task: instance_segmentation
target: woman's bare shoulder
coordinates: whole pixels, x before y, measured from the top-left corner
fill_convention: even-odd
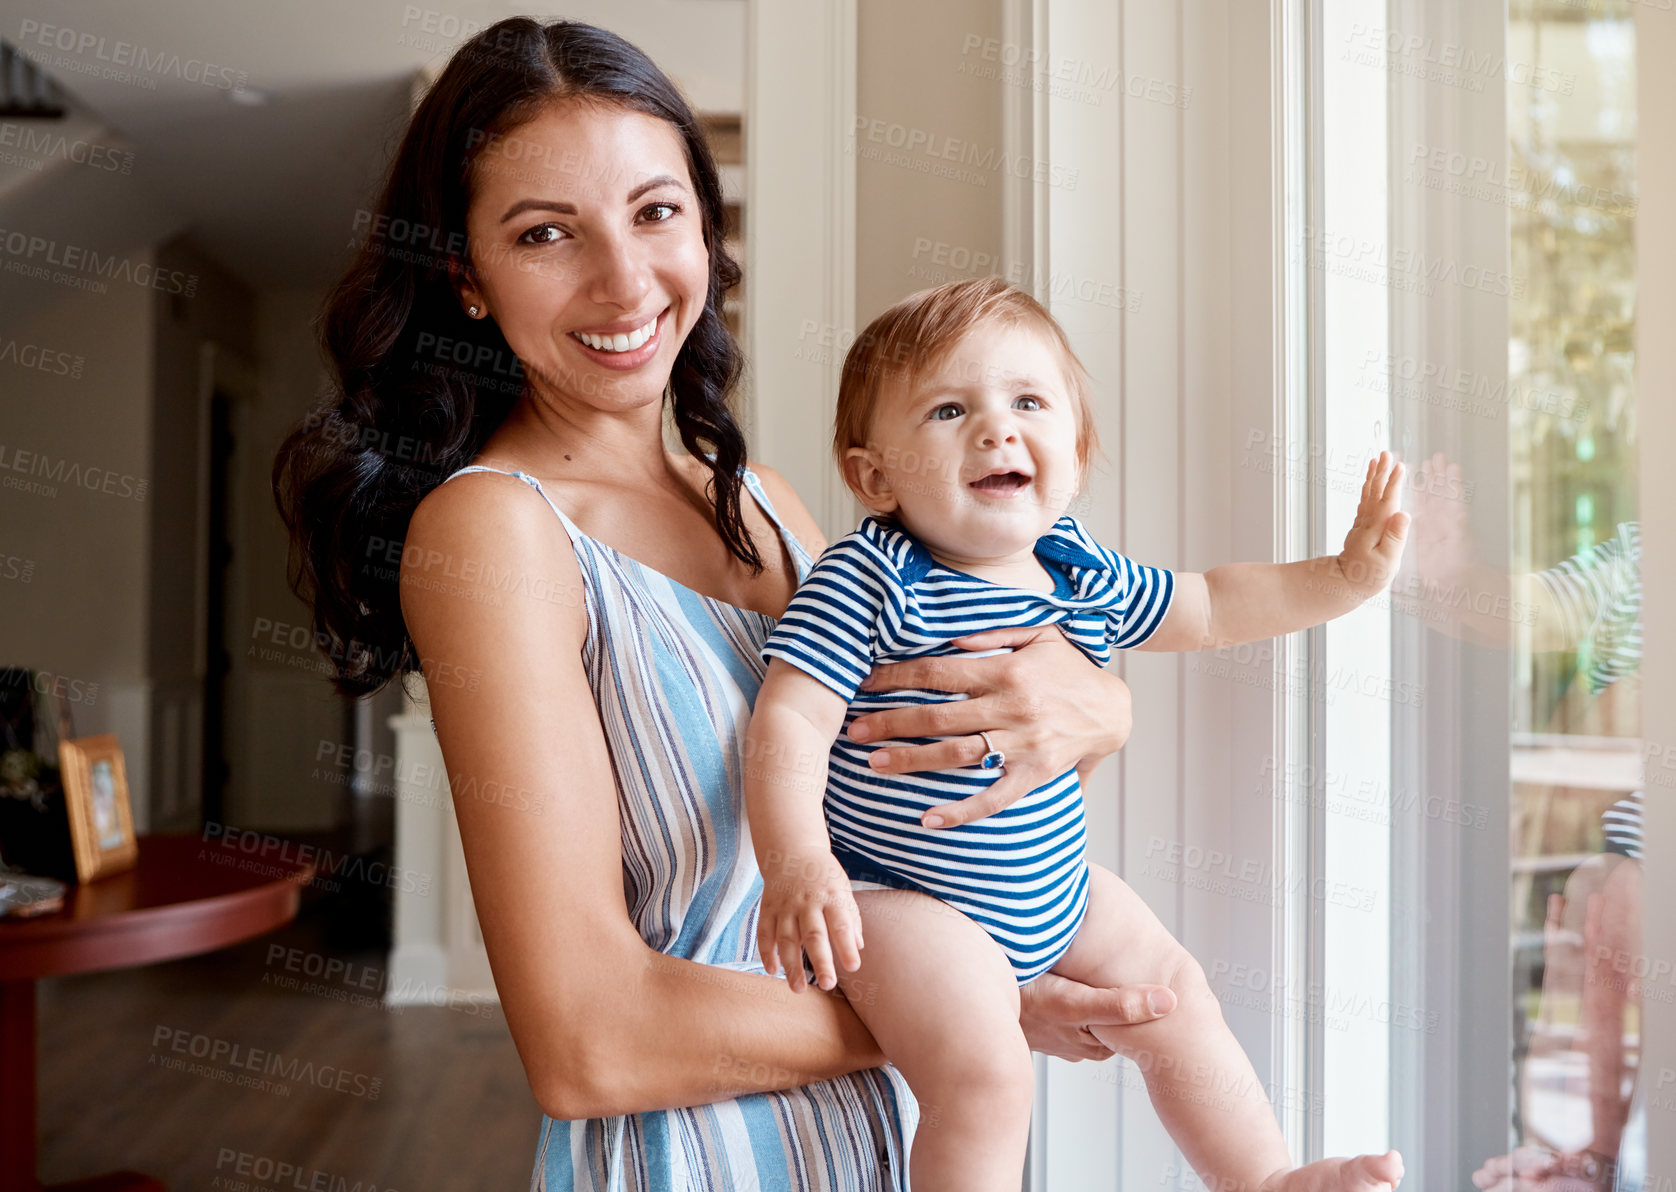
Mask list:
[[[762,463],[752,463],[749,468],[761,480],[763,488],[778,514],[805,549],[812,555],[819,555],[827,546],[824,534],[790,484],[778,471]]]
[[[571,624],[579,629],[584,621],[581,568],[557,513],[529,483],[512,475],[484,472],[455,477],[427,493],[413,513],[401,551],[400,586],[403,609],[415,631],[436,615],[498,621],[526,597],[572,612]]]

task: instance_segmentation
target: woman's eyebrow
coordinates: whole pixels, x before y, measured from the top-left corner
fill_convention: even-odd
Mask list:
[[[662,186],[672,185],[685,190],[684,185],[676,177],[666,174],[660,174],[642,183],[630,191],[626,197],[625,202],[632,203],[648,192]]]
[[[514,203],[502,217],[500,222],[504,223],[521,213],[530,210],[545,210],[567,215],[574,215],[579,212],[574,204],[553,200],[527,198]]]
[[[556,200],[526,198],[514,203],[501,218],[501,223],[505,223],[520,213],[531,210],[544,210],[566,215],[576,215],[579,211],[574,204]],[[659,187],[671,185],[684,190],[684,186],[679,179],[663,173],[638,185],[628,193],[624,202],[632,203],[648,192]]]

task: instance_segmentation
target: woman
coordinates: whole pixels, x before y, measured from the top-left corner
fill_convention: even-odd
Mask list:
[[[665,75],[624,40],[586,25],[511,19],[462,46],[412,118],[363,249],[330,301],[323,330],[338,394],[288,438],[275,465],[275,490],[300,554],[300,581],[346,694],[366,694],[409,669],[424,673],[455,800],[474,899],[506,1017],[543,1118],[535,1187],[901,1189],[916,1108],[842,996],[795,997],[753,957],[760,885],[741,810],[742,733],[763,670],[757,651],[823,540],[788,484],[766,467],[745,468],[745,442],[727,407],[740,359],[719,311],[739,272],[722,245],[719,175],[691,113]],[[1118,749],[1128,729],[1127,690],[1054,635],[1012,634],[1015,654],[891,668],[885,683],[970,692],[966,703],[879,713],[868,727],[878,738],[940,736],[935,745],[892,751],[891,770],[971,764],[987,729],[1020,787]],[[1034,1047],[1071,1059],[1107,1057],[1085,1026],[1148,1020],[1174,1005],[1167,989],[1095,990],[1056,979],[1027,1001],[1023,1018]],[[687,454],[665,449],[666,406]],[[399,577],[380,563],[405,538]]]

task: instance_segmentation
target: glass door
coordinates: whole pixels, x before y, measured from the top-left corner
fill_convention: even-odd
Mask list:
[[[1305,756],[1289,760],[1289,807],[1305,818],[1323,894],[1314,917],[1310,1045],[1324,1093],[1316,1141],[1325,1154],[1400,1146],[1418,1187],[1461,1188],[1505,1179],[1516,1151],[1529,1180],[1561,1178],[1600,1188],[1635,1186],[1645,1158],[1637,1089],[1641,955],[1640,549],[1634,355],[1635,37],[1631,0],[1509,0],[1507,7],[1426,0],[1315,0],[1310,155],[1311,444],[1321,449],[1310,479],[1317,550],[1337,548],[1351,506],[1342,481],[1373,449],[1395,447],[1410,465],[1407,506],[1415,516],[1405,569],[1388,596],[1312,638],[1314,690]]]

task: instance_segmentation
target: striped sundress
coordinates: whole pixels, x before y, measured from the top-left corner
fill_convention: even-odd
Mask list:
[[[1579,651],[1578,668],[1589,693],[1595,696],[1617,681],[1638,676],[1642,655],[1642,617],[1641,546],[1638,522],[1620,523],[1613,537],[1537,574],[1536,579],[1547,591],[1558,613],[1559,632],[1569,648]]]
[[[987,818],[952,827],[928,828],[919,819],[930,807],[970,797],[1000,777],[1001,770],[972,766],[923,773],[882,774],[868,764],[873,750],[921,740],[854,742],[846,730],[856,716],[890,708],[965,697],[932,691],[861,691],[858,686],[875,664],[961,652],[953,640],[996,628],[1055,625],[1094,661],[1105,666],[1113,648],[1131,648],[1145,642],[1164,620],[1174,593],[1174,573],[1134,562],[1100,545],[1074,517],[1061,516],[1033,548],[1057,586],[1051,593],[1006,586],[939,564],[921,542],[896,523],[871,516],[825,551],[785,611],[763,651],[809,674],[847,703],[844,727],[830,747],[824,809],[833,855],[857,889],[888,887],[925,892],[969,916],[999,944],[1021,986],[1050,970],[1072,943],[1086,913],[1089,881],[1082,793],[1075,769],[1059,774]]]
[[[582,654],[617,781],[625,894],[633,924],[650,947],[664,954],[734,970],[763,973],[755,945],[762,884],[746,829],[741,770],[745,730],[765,667],[759,653],[776,619],[698,593],[583,533],[527,474],[472,465],[452,475],[489,471],[517,477],[548,501],[572,542],[583,575],[588,626]],[[542,1118],[531,1192],[906,1192],[908,1143],[918,1119],[918,1107],[901,1073],[889,1065],[799,1087],[698,1106],[571,1122]],[[813,562],[773,509],[755,474],[741,468],[744,485],[782,536],[802,578]]]
[[[1598,695],[1617,682],[1638,681],[1642,656],[1642,620],[1641,541],[1638,522],[1620,522],[1613,537],[1537,574],[1535,579],[1546,589],[1558,613],[1562,639],[1578,653],[1578,673],[1590,695]],[[1644,791],[1639,790],[1613,804],[1602,816],[1606,851],[1642,860]]]

